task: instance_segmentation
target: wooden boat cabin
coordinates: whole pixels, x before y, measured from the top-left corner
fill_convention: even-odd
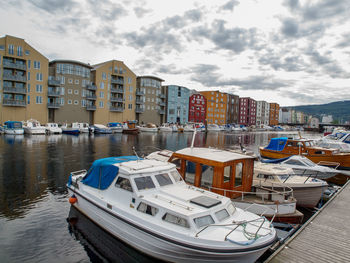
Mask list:
[[[217,149],[193,147],[194,148],[185,148],[174,153],[169,160],[177,165],[179,172],[186,181],[191,183],[195,186],[209,189],[214,192],[231,198],[235,198],[241,196],[241,192],[250,192],[251,190],[253,178],[254,158],[252,157],[236,153]],[[231,191],[225,192],[225,189]]]

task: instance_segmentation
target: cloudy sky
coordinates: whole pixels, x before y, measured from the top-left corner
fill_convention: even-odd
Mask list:
[[[50,59],[70,59],[93,64],[113,59],[122,60],[136,75],[155,75],[165,80],[164,84],[173,84],[199,90],[219,90],[270,102],[278,102],[283,106],[309,104],[317,104],[350,99],[350,0],[329,0],[309,1],[287,0],[200,0],[196,1],[186,0],[135,0],[131,1],[97,0],[0,0],[0,35],[12,35],[22,38]]]

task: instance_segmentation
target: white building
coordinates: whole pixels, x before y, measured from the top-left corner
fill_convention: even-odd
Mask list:
[[[333,122],[333,118],[332,115],[324,115],[323,114],[321,123],[324,124],[331,124]]]
[[[319,119],[315,117],[311,117],[310,119],[309,117],[309,128],[319,128]]]
[[[256,119],[256,125],[258,126],[265,125],[269,125],[269,113],[270,107],[268,102],[264,101],[257,101]]]

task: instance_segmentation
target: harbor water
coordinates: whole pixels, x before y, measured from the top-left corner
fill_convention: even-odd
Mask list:
[[[151,152],[161,149],[176,150],[190,146],[192,139],[192,133],[142,133],[138,135],[115,134],[105,135],[93,135],[83,134],[78,136],[66,135],[37,135],[33,136],[21,135],[14,136],[6,135],[0,135],[0,248],[1,262],[125,262],[153,262],[155,261],[141,254],[110,236],[77,211],[71,208],[68,199],[66,184],[70,172],[89,168],[94,160],[105,157],[127,155],[133,155],[135,151],[141,157]],[[211,132],[207,133],[197,133],[194,145],[203,147],[234,148],[238,147],[241,141],[244,147],[257,153],[259,146],[267,145],[271,137],[297,135],[297,132],[248,132],[242,133]],[[310,134],[305,135],[310,138],[320,137],[320,134]],[[76,220],[66,220],[73,216]]]

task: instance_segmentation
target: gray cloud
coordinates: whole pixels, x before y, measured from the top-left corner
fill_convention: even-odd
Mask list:
[[[289,55],[283,58],[283,54],[275,54],[268,52],[263,54],[262,54],[258,60],[259,63],[263,65],[267,65],[271,66],[274,70],[284,70],[288,72],[294,72],[306,70],[304,69],[307,68],[307,64],[305,62],[301,57],[296,55],[292,56]]]
[[[253,28],[249,29],[240,28],[236,27],[232,28],[225,28],[226,21],[222,20],[215,20],[210,27],[205,26],[201,26],[197,27],[192,30],[190,36],[199,41],[203,39],[207,39],[211,41],[215,44],[217,48],[231,51],[235,53],[240,53],[247,49],[260,49],[261,45],[258,40],[258,34],[257,29]]]
[[[233,11],[234,7],[238,5],[239,5],[239,1],[235,0],[231,0],[229,1],[225,4],[220,7],[221,10],[224,10]]]
[[[141,18],[148,14],[152,12],[152,10],[146,9],[142,7],[135,7],[133,10],[135,13],[137,17]]]
[[[184,15],[184,17],[187,21],[188,20],[195,22],[199,22],[202,19],[203,15],[202,11],[198,9],[191,9],[193,10],[186,11]]]
[[[74,1],[70,0],[59,0],[61,1],[53,0],[29,0],[30,3],[36,7],[45,11],[52,14],[59,13],[69,12],[74,8],[78,6]]]
[[[91,11],[91,15],[98,18],[102,21],[106,21],[111,22],[115,21],[124,16],[128,15],[128,11],[120,4],[114,2],[110,0],[102,0],[104,1],[96,0],[87,0],[87,2]]]
[[[162,65],[158,65],[156,71],[157,73],[162,74],[175,74],[173,75],[184,74],[186,70],[180,69],[175,65],[177,64],[172,63],[170,64]]]
[[[290,18],[287,18],[282,20],[282,28],[281,30],[282,32],[285,36],[294,37],[298,36],[298,32],[299,28],[298,22],[294,19]]]

